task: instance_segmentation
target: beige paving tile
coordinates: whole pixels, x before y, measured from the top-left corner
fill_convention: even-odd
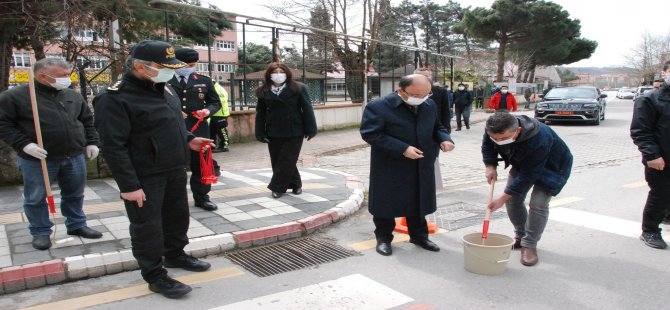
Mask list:
[[[193,228],[189,229],[187,234],[189,239],[190,238],[201,237],[201,236],[212,235],[214,234],[214,232],[205,227],[195,227],[197,228]]]
[[[297,212],[300,212],[301,210],[291,206],[283,206],[285,207],[280,207],[274,208],[271,210],[279,214],[285,214]]]
[[[272,216],[277,215],[279,214],[268,209],[262,209],[260,210],[256,210],[248,212],[247,213],[252,216],[256,218],[260,218]]]
[[[253,217],[246,213],[242,212],[240,213],[236,213],[232,214],[222,215],[225,219],[232,222],[246,220],[253,219]]]
[[[130,233],[128,229],[124,229],[126,230],[116,230],[110,231],[113,236],[117,239],[125,239],[130,238]]]
[[[9,213],[7,214],[1,214],[0,217],[0,224],[6,224],[19,223],[23,222],[23,220],[22,213]]]
[[[3,255],[1,256],[0,257],[0,267],[7,267],[12,266],[12,260],[10,255]]]
[[[232,207],[227,207],[229,208],[220,208],[218,209],[213,212],[222,216],[229,214],[231,214],[243,212],[242,210]]]
[[[258,204],[266,208],[271,208],[287,206],[289,205],[285,203],[277,200],[273,200],[275,201],[263,202]]]

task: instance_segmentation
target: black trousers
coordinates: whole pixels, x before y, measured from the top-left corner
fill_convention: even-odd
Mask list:
[[[469,130],[470,106],[466,106],[464,107],[456,107],[455,109],[456,119],[457,129],[461,129],[462,119],[465,124],[466,128],[468,128]]]
[[[139,178],[146,196],[146,200],[140,209],[135,202],[124,201],[126,210],[130,223],[129,229],[131,238],[132,252],[138,262],[143,279],[150,283],[167,274],[162,263],[162,256],[169,257],[176,257],[184,254],[183,248],[188,244],[187,232],[189,225],[189,213],[186,186],[187,175],[183,169],[172,171]]]
[[[642,228],[643,232],[660,232],[659,226],[670,210],[670,169],[667,168],[661,171],[656,170],[645,167],[645,178],[650,188],[643,213]]]
[[[201,203],[209,200],[208,194],[211,189],[211,185],[202,183],[201,176],[200,153],[195,151],[190,150],[191,154],[190,167],[192,173],[190,179],[190,184],[193,197],[195,203]],[[218,163],[215,165],[218,166]]]
[[[210,139],[214,140],[214,142],[219,148],[228,147],[229,145],[229,138],[227,130],[227,118],[223,117],[216,116],[212,116],[210,123]],[[218,137],[218,140],[221,142],[216,142]]]
[[[287,189],[294,189],[302,187],[301,178],[297,167],[297,163],[303,141],[303,136],[286,138],[270,137],[268,145],[273,173],[268,189],[274,192],[285,193]]]
[[[378,242],[383,242],[390,243],[393,239],[393,235],[392,233],[395,227],[395,218],[382,218],[373,216],[373,221],[375,225],[375,235]],[[408,216],[406,218],[409,235],[412,240],[424,240],[428,239],[428,227],[427,222],[424,216]]]

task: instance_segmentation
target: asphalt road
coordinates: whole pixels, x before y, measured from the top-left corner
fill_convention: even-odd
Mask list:
[[[564,124],[551,125],[566,141],[575,155],[575,168],[568,184],[561,194],[553,200],[549,223],[538,247],[540,263],[533,267],[521,266],[517,250],[512,253],[504,275],[484,276],[470,273],[463,269],[464,257],[461,236],[480,231],[478,218],[469,226],[457,230],[443,231],[431,237],[443,250],[437,253],[425,251],[403,240],[403,236],[397,236],[392,257],[382,257],[374,251],[371,217],[363,207],[356,215],[312,236],[330,241],[355,252],[355,256],[308,268],[260,278],[224,257],[209,258],[215,272],[202,273],[196,279],[187,272],[171,270],[171,274],[193,284],[195,290],[182,300],[168,300],[156,294],[149,294],[136,271],[22,292],[0,298],[0,308],[8,309],[39,305],[53,309],[70,309],[87,305],[94,309],[213,309],[557,309],[667,309],[670,251],[651,249],[638,240],[640,218],[647,191],[638,154],[627,133],[633,108],[631,100],[617,100],[611,92],[606,120],[600,126]],[[487,191],[479,151],[483,124],[454,135],[457,147],[454,152],[440,158],[446,188],[438,194],[438,206],[443,207],[463,203],[484,208]],[[367,179],[367,148],[353,152],[319,158],[319,167],[346,171]],[[506,216],[499,216],[491,225],[491,232],[512,236],[512,228]],[[502,191],[503,183],[499,181],[496,193]]]

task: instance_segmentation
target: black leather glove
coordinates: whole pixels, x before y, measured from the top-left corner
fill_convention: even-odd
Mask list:
[[[316,135],[316,133],[312,134],[305,135],[305,137],[307,140],[308,141],[315,137]]]

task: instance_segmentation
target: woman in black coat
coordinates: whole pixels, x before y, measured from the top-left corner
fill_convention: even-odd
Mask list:
[[[256,91],[257,99],[255,133],[257,140],[268,144],[273,172],[272,178],[268,187],[272,192],[273,198],[279,198],[290,188],[294,194],[302,194],[302,184],[300,175],[296,165],[304,138],[308,141],[316,135],[317,127],[314,113],[306,85],[293,81],[291,71],[286,65],[278,63],[271,63],[264,73],[264,83]]]

